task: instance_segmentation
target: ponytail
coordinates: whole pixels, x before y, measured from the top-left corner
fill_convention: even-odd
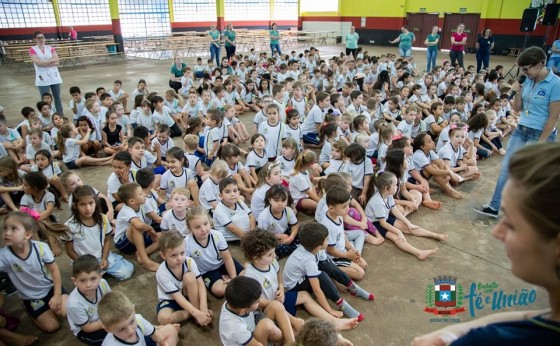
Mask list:
[[[304,169],[308,167],[312,164],[316,162],[317,158],[317,156],[314,151],[308,150],[304,150],[297,158],[295,163],[294,170],[292,174],[292,176],[294,176],[298,174]]]

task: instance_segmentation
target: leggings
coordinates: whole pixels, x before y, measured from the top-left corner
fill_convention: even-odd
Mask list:
[[[352,54],[352,57],[353,55],[354,59],[356,59],[357,53],[357,48],[346,48],[346,54],[347,56],[351,54]]]
[[[341,298],[337,289],[335,285],[330,278],[325,272],[321,272],[321,273],[317,278],[320,284],[320,287],[326,297],[333,302],[337,303]],[[309,278],[306,277],[303,282],[296,285],[291,291],[306,291],[312,293],[313,290],[310,283]]]
[[[463,67],[463,55],[464,55],[463,51],[456,51],[450,50],[450,52],[449,53],[451,66],[454,66],[456,61],[459,66]]]

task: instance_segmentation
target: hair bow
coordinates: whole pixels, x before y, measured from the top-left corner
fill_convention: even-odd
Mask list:
[[[450,129],[456,129],[457,127],[457,125],[455,124],[451,124],[450,127]]]
[[[403,135],[402,137],[402,133],[400,133],[392,137],[392,139],[393,141],[402,139]]]
[[[385,170],[382,169],[378,170],[375,174],[376,179],[379,175],[380,175],[384,173],[384,171]]]
[[[40,218],[40,213],[34,210],[27,207],[23,207],[19,210],[26,213],[32,217],[36,220],[38,221]]]
[[[295,108],[291,107],[287,107],[285,110],[286,115],[288,115],[290,111],[291,111]]]

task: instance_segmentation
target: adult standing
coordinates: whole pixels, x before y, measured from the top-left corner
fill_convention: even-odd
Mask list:
[[[350,31],[346,36],[345,38],[346,42],[346,55],[352,54],[352,55],[356,60],[358,46],[359,34],[355,32],[355,26],[351,26]]]
[[[427,47],[427,73],[431,72],[435,68],[438,51],[439,48],[438,45],[440,39],[440,35],[438,34],[439,30],[439,26],[434,26],[431,33],[427,37],[424,43]]]
[[[490,28],[484,28],[484,29],[476,44],[476,51],[477,68],[476,70],[478,74],[481,69],[489,70],[489,66],[490,54],[494,46],[494,39],[491,32]]]
[[[209,35],[210,47],[210,53],[211,59],[216,61],[216,66],[220,66],[220,52],[221,48],[220,37],[221,36],[220,31],[216,30],[216,25],[212,24],[210,30],[208,34]]]
[[[276,23],[272,23],[271,30],[269,31],[270,39],[270,46],[272,54],[273,57],[275,49],[281,56],[282,53],[280,47],[280,39],[281,37],[279,32],[277,29],[277,25]]]
[[[553,72],[556,73],[560,72],[560,39],[554,41],[551,47],[551,53],[548,64],[547,66],[552,69]]]
[[[74,40],[74,41],[78,39],[78,34],[76,30],[71,26],[69,26],[69,34],[68,36],[70,40]]]
[[[556,137],[555,127],[560,117],[560,77],[556,76],[546,65],[546,54],[541,48],[534,46],[526,49],[517,57],[517,64],[519,68],[527,77],[523,84],[516,82],[512,85],[512,91],[516,91],[513,100],[513,109],[520,114],[519,124],[510,138],[492,199],[489,205],[483,205],[481,209],[474,209],[479,213],[496,218],[500,209],[503,190],[509,175],[508,164],[512,155],[528,143],[547,141],[555,141]]]
[[[183,70],[186,66],[186,64],[182,62],[182,57],[180,56],[175,56],[173,65],[171,67],[171,73],[169,82],[169,86],[175,90],[175,92],[177,92],[182,88],[181,79],[181,78],[184,74]]]
[[[415,41],[415,35],[408,31],[407,25],[401,26],[401,34],[394,40],[389,42],[393,44],[399,42],[399,53],[401,58],[407,60],[411,57],[412,45]]]
[[[231,58],[231,56],[235,55],[236,49],[236,34],[233,28],[231,23],[230,23],[226,26],[226,30],[224,32],[225,43],[226,55],[229,61]]]
[[[33,34],[37,44],[29,49],[29,54],[35,68],[36,79],[34,84],[38,87],[41,100],[43,94],[51,92],[55,103],[56,111],[63,115],[63,108],[61,100],[61,89],[62,79],[58,70],[59,60],[58,56],[54,47],[45,45],[45,35],[40,30]]]
[[[507,345],[511,346],[530,345],[558,345],[560,329],[560,215],[553,205],[557,205],[557,199],[560,192],[560,145],[556,143],[542,143],[523,148],[512,156],[509,166],[511,177],[505,186],[503,207],[504,217],[495,227],[492,232],[493,236],[503,242],[513,275],[531,284],[544,288],[548,292],[549,308],[539,311],[516,311],[492,314],[469,322],[452,325],[413,340],[412,346],[420,346],[449,345],[454,346],[479,345]]]
[[[463,68],[463,61],[464,49],[467,43],[467,35],[464,31],[465,26],[462,23],[457,26],[456,32],[452,33],[451,40],[451,48],[449,53],[451,66],[455,66],[456,63]]]

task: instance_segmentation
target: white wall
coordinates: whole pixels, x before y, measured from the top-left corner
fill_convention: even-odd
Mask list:
[[[328,31],[337,32],[336,36],[342,36],[344,41],[345,35],[350,32],[351,22],[341,22],[335,21],[337,22],[325,21],[307,21],[303,20],[302,25],[302,30],[307,31]]]

